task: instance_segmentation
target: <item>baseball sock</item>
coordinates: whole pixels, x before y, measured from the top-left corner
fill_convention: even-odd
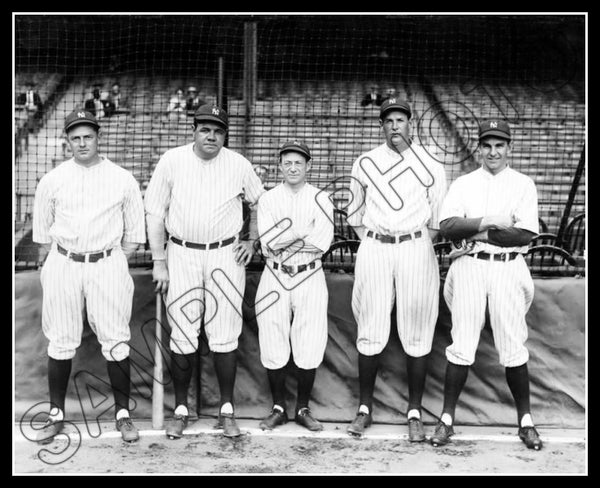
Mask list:
[[[175,395],[175,406],[183,405],[187,407],[188,394],[188,390],[192,375],[194,362],[195,353],[183,354],[178,354],[172,351],[171,354],[171,371]]]
[[[107,369],[114,397],[115,405],[115,414],[122,409],[128,410],[129,406],[130,384],[130,363],[128,357],[120,361],[107,361]]]
[[[446,371],[444,389],[444,393],[443,414],[447,414],[454,420],[456,405],[467,378],[469,370],[469,366],[454,364],[448,361]]]
[[[426,379],[427,367],[427,360],[428,356],[427,356],[415,357],[407,356],[407,370],[409,395],[408,410],[416,409],[420,411]]]
[[[303,408],[308,407],[310,397],[316,374],[316,368],[312,369],[307,369],[297,368],[297,394],[296,413]]]
[[[278,369],[267,369],[267,374],[268,378],[274,405],[278,405],[285,409],[285,382],[287,374],[285,367]]]
[[[214,364],[219,385],[221,400],[221,405],[222,405],[228,402],[233,404],[233,391],[236,374],[237,364],[237,350],[225,353],[214,353]]]
[[[505,367],[506,378],[508,385],[516,404],[518,419],[518,424],[521,426],[522,417],[530,412],[530,400],[529,379],[527,363],[517,367]]]
[[[65,400],[68,383],[71,371],[72,363],[72,359],[64,360],[59,360],[49,357],[48,362],[48,379],[51,408],[59,408],[64,414],[65,406]]]
[[[370,413],[372,410],[372,400],[379,362],[380,354],[368,356],[359,353],[359,375],[360,397],[360,404],[367,406]]]

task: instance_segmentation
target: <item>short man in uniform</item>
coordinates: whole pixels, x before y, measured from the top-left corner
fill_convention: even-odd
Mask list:
[[[456,404],[467,378],[469,367],[474,361],[487,306],[500,364],[505,367],[506,379],[516,404],[519,437],[531,449],[541,449],[542,442],[531,418],[530,409],[529,378],[527,364],[529,353],[524,344],[527,338],[527,327],[525,316],[532,302],[535,286],[523,256],[527,251],[529,243],[539,230],[536,186],[531,178],[509,167],[508,158],[512,148],[510,127],[505,120],[487,120],[480,127],[478,152],[482,161],[481,168],[458,178],[450,187],[440,215],[440,231],[448,239],[461,245],[451,253],[452,262],[444,285],[444,297],[452,316],[452,344],[446,348],[447,365],[444,392],[444,402],[441,418],[430,440],[434,446],[445,445],[454,433],[453,426]]]
[[[169,438],[180,438],[188,422],[187,396],[202,320],[214,362],[221,395],[218,424],[228,438],[241,435],[234,416],[233,393],[237,363],[236,353],[243,323],[241,309],[245,286],[245,267],[253,256],[253,240],[257,238],[256,219],[251,217],[250,240],[239,240],[239,234],[242,229],[242,198],[254,205],[265,189],[247,159],[224,146],[228,125],[228,114],[219,107],[206,104],[194,113],[193,142],[167,151],[158,162],[146,191],[145,198],[149,241],[153,259],[153,280],[157,283],[156,290],[166,294],[167,314],[170,326],[171,369],[175,392],[175,412],[165,432]],[[165,229],[169,235],[165,251]]]
[[[273,402],[272,413],[259,424],[263,430],[270,430],[287,422],[285,395],[286,368],[291,354],[297,369],[297,399],[294,413],[296,422],[312,431],[322,430],[323,426],[312,416],[308,405],[317,369],[323,359],[328,337],[327,309],[328,305],[328,291],[320,259],[333,240],[333,206],[328,195],[306,181],[311,155],[308,146],[298,141],[288,141],[280,149],[280,167],[285,181],[261,196],[258,205],[258,227],[262,249],[266,262],[256,294],[257,304],[269,304],[265,310],[256,309],[259,334],[261,361],[267,371]],[[278,294],[274,304],[265,297],[274,291]]]
[[[38,442],[48,442],[63,429],[66,392],[73,358],[81,342],[83,327],[83,310],[87,312],[88,322],[101,344],[115,401],[116,426],[126,442],[138,440],[138,433],[129,416],[130,374],[129,351],[131,309],[134,288],[127,259],[145,239],[143,202],[139,186],[132,174],[99,154],[100,127],[94,115],[84,110],[72,112],[66,119],[64,129],[73,156],[42,177],[36,190],[33,223],[33,241],[41,244],[49,251],[41,272],[43,295],[42,321],[43,331],[48,340],[48,374],[51,411],[46,425],[38,434]]]
[[[438,232],[438,215],[446,190],[445,169],[410,138],[412,112],[409,103],[393,97],[382,102],[379,119],[385,140],[383,144],[360,156],[353,165],[350,189],[352,200],[348,207],[348,221],[362,240],[356,258],[352,303],[353,313],[358,326],[357,343],[359,362],[360,403],[356,417],[347,430],[351,435],[360,436],[372,422],[373,392],[381,353],[387,344],[390,332],[392,310],[395,301],[399,337],[407,357],[408,389],[408,405],[407,414],[410,442],[422,442],[425,438],[420,412],[427,371],[427,358],[431,348],[438,313],[439,295],[439,268],[432,242]]]

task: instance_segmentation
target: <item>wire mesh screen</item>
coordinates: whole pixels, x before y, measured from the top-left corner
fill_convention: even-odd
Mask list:
[[[192,141],[191,121],[194,107],[202,101],[221,105],[231,115],[227,146],[245,155],[264,176],[267,189],[279,183],[278,148],[287,139],[302,139],[314,153],[309,182],[332,193],[337,207],[343,210],[348,200],[349,176],[353,162],[362,153],[384,142],[378,119],[380,105],[387,96],[407,99],[413,109],[412,138],[445,166],[448,183],[479,166],[477,151],[478,122],[489,117],[504,117],[511,123],[514,145],[509,164],[534,179],[537,185],[540,217],[544,231],[555,236],[567,228],[568,219],[585,212],[585,172],[582,165],[585,136],[585,20],[583,16],[461,16],[324,15],[270,16],[173,15],[47,16],[20,15],[15,17],[15,174],[16,267],[21,269],[39,266],[39,250],[30,238],[34,192],[40,177],[71,156],[62,131],[65,116],[77,108],[95,109],[103,132],[99,152],[133,173],[143,192],[160,157],[167,149]],[[143,248],[130,261],[131,265],[147,265],[151,255]],[[40,99],[36,110],[27,107],[26,92],[36,90]]]

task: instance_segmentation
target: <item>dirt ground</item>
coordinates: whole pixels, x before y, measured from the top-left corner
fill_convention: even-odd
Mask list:
[[[26,439],[32,432],[15,425],[13,474],[216,474],[307,474],[340,475],[381,474],[387,475],[508,474],[538,475],[555,474],[587,474],[586,434],[584,430],[538,429],[545,444],[541,451],[528,450],[518,439],[515,428],[466,427],[456,426],[456,435],[448,446],[434,448],[428,443],[410,443],[407,439],[405,425],[373,425],[363,439],[347,437],[345,424],[326,424],[323,433],[310,433],[292,422],[269,433],[260,432],[257,420],[238,420],[243,435],[235,439],[224,438],[214,427],[214,419],[202,419],[189,426],[181,440],[168,440],[162,431],[153,431],[149,422],[135,421],[140,433],[140,440],[132,444],[123,443],[113,424],[100,424],[99,437],[91,437],[84,424],[72,424],[65,430],[68,434],[43,447]],[[434,426],[425,426],[428,437]]]

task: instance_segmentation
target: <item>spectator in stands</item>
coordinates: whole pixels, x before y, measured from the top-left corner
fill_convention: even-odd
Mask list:
[[[268,168],[262,165],[257,164],[253,164],[253,168],[255,172],[260,179],[264,187],[266,185],[266,181],[268,176]]]
[[[371,86],[370,92],[366,93],[364,97],[361,102],[361,106],[365,107],[371,104],[374,106],[380,106],[383,100],[381,94],[377,92],[376,88],[375,86]]]
[[[189,86],[187,91],[186,110],[189,111],[194,111],[201,106],[207,103],[199,97],[198,92],[195,86]]]
[[[92,98],[85,101],[85,109],[94,115],[97,119],[105,117],[104,107],[106,107],[101,99],[100,92],[100,88],[95,88],[92,93]]]
[[[26,84],[26,91],[20,94],[17,98],[17,104],[23,107],[27,112],[27,128],[29,133],[33,133],[37,128],[41,119],[43,106],[40,95],[34,89],[34,84],[30,82]]]
[[[395,88],[390,88],[386,90],[386,94],[384,98],[382,99],[381,103],[382,103],[386,100],[390,99],[391,98],[397,98],[398,96]]]
[[[167,114],[174,113],[178,113],[185,112],[186,108],[186,102],[187,104],[186,98],[184,95],[183,89],[178,88],[175,94],[170,98],[168,107],[167,108]]]
[[[122,106],[122,94],[120,90],[120,84],[116,82],[112,85],[108,98],[108,99],[114,108],[114,111],[119,111]]]

